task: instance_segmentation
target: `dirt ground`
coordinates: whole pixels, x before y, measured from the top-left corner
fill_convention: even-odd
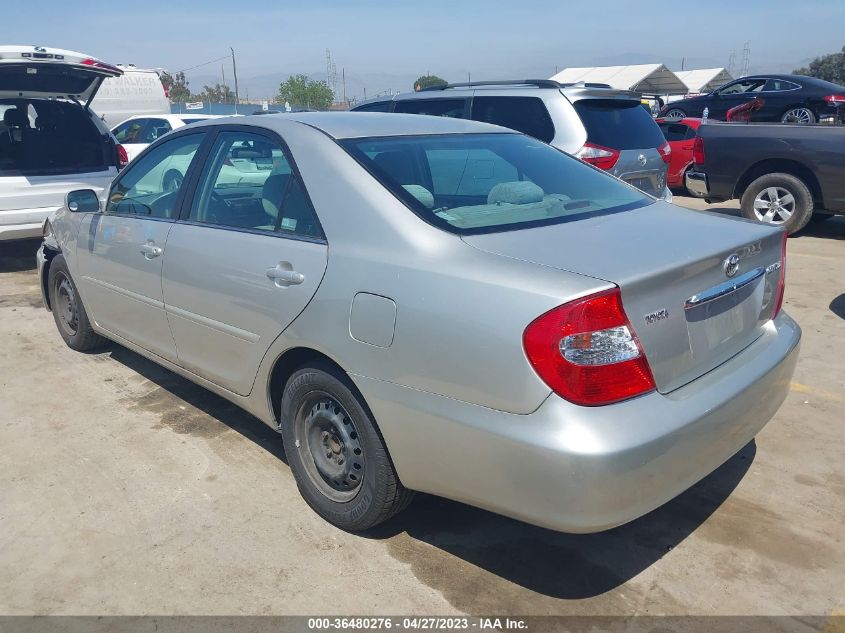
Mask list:
[[[78,354],[65,347],[40,299],[33,255],[37,241],[0,245],[0,614],[584,614],[832,614],[845,610],[845,281],[845,217],[818,224],[788,242],[786,309],[804,328],[802,354],[787,403],[757,438],[712,475],[666,505],[635,522],[602,534],[573,536],[546,531],[453,502],[422,495],[403,513],[366,537],[347,534],[322,521],[300,500],[277,435],[250,415],[116,344],[100,354]],[[678,197],[675,202],[702,209],[704,202]],[[736,205],[725,204],[718,210],[732,214]]]

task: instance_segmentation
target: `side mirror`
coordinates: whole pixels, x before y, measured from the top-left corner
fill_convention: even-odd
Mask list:
[[[70,212],[89,213],[100,212],[100,202],[96,193],[90,189],[83,189],[69,192],[66,196],[66,206]]]

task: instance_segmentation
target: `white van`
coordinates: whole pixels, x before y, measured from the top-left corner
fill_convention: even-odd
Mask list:
[[[116,65],[123,71],[122,75],[106,79],[94,99],[91,107],[111,128],[131,117],[171,114],[170,101],[159,76],[156,70],[140,69],[132,65]]]
[[[60,49],[29,46],[0,46],[0,241],[41,236],[43,221],[64,204],[64,198],[69,191],[89,188],[101,193],[118,173],[120,150],[108,128],[89,107],[102,82],[123,73],[120,69],[84,54]]]

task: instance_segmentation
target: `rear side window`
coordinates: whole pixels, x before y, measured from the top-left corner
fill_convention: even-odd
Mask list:
[[[478,121],[494,124],[516,130],[548,143],[554,138],[555,129],[545,104],[541,99],[534,97],[482,97],[473,97],[471,118]]]
[[[394,112],[418,114],[456,118],[464,118],[465,106],[465,99],[414,99],[414,100],[396,101]]]
[[[391,101],[380,101],[382,102],[377,102],[363,105],[353,108],[354,111],[359,112],[388,112],[390,105]]]
[[[670,142],[682,141],[690,138],[688,134],[691,128],[682,124],[660,123],[658,124],[664,135],[666,140]]]
[[[637,101],[603,100],[584,99],[574,103],[574,107],[587,131],[587,141],[593,144],[618,150],[658,148],[666,141],[660,129],[648,112]]]
[[[163,136],[172,130],[169,122],[163,119],[149,119],[147,125],[141,135],[140,143],[145,143],[150,144],[162,136]]]
[[[798,84],[780,79],[768,79],[763,87],[763,91],[776,92],[787,91],[801,88]]]

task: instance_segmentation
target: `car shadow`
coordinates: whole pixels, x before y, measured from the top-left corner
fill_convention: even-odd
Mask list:
[[[845,240],[845,216],[837,216],[824,219],[817,217],[810,221],[806,227],[792,237],[815,237],[841,240]]]
[[[756,446],[752,440],[723,465],[697,484],[656,510],[626,525],[596,534],[577,535],[554,532],[460,503],[421,493],[407,509],[387,522],[359,535],[366,538],[385,540],[403,534],[528,589],[549,596],[568,599],[588,598],[602,594],[626,582],[659,560],[697,529],[725,500],[740,482],[755,458]],[[287,463],[280,436],[261,421],[220,397],[125,348],[115,345],[109,352],[110,357],[157,385],[175,399],[170,405],[178,407],[183,401],[254,442],[269,453]]]
[[[36,253],[41,243],[41,238],[37,239],[17,240],[4,243],[0,241],[0,273],[15,272],[34,270],[37,268]]]
[[[829,309],[837,316],[845,320],[845,293],[843,293],[833,299],[829,305]]]
[[[130,350],[113,343],[111,348],[108,352],[108,356],[142,376],[162,389],[175,399],[173,404],[177,406],[183,402],[204,413],[242,435],[287,464],[287,460],[282,444],[280,435],[260,420],[236,405]],[[161,408],[160,402],[156,407]]]

